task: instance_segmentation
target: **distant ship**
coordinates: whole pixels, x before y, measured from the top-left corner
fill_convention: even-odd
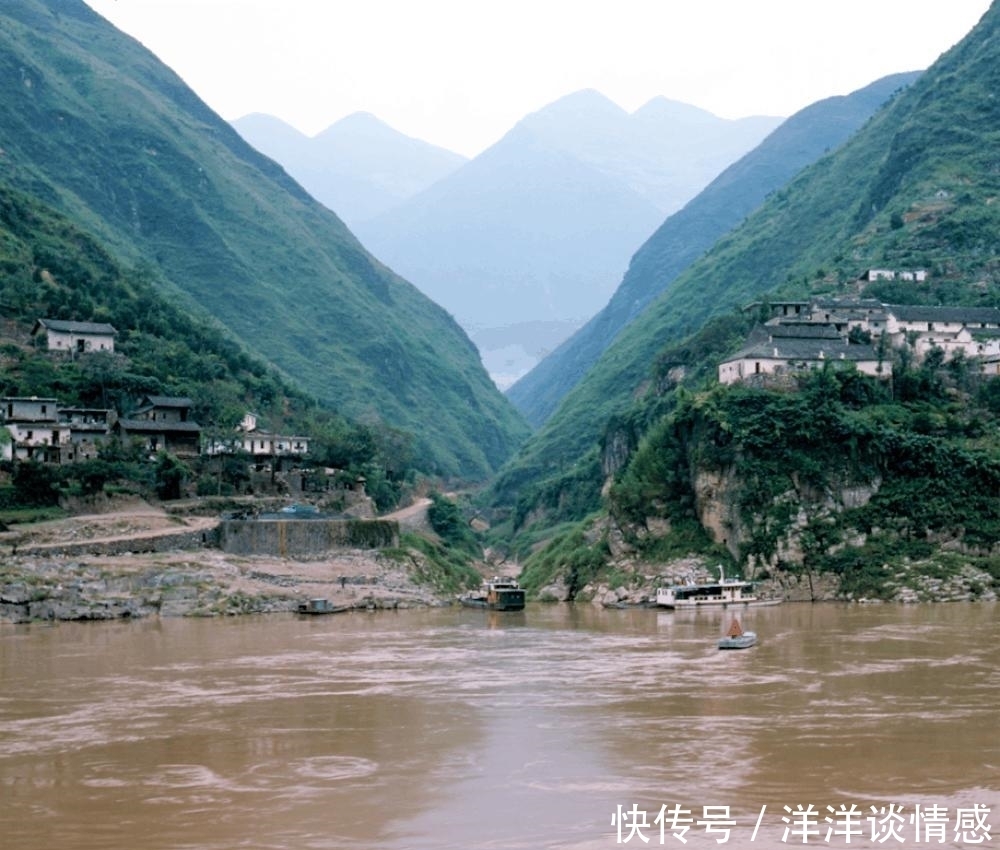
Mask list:
[[[465,594],[459,597],[459,601],[464,607],[482,608],[495,611],[522,611],[525,606],[525,592],[514,579],[495,577],[489,581],[485,581],[479,589]]]

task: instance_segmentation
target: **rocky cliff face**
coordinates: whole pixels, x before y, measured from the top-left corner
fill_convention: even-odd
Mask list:
[[[881,478],[864,481],[844,477],[832,480],[826,487],[819,488],[805,484],[795,473],[790,477],[794,486],[772,500],[773,511],[748,515],[740,508],[743,484],[735,465],[721,470],[699,469],[694,472],[692,485],[695,496],[695,508],[700,522],[715,542],[725,546],[736,561],[742,560],[757,537],[764,535],[774,537],[773,551],[769,557],[750,556],[751,570],[773,568],[782,563],[801,566],[806,555],[802,537],[814,523],[821,523],[847,509],[865,506],[879,490]],[[863,545],[865,535],[858,531],[852,530],[831,544],[832,549],[847,544],[858,546]]]

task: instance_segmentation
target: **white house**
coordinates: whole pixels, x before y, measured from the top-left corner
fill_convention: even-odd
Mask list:
[[[61,407],[55,398],[21,397],[0,398],[0,416],[12,440],[2,448],[5,460],[39,460],[49,463],[62,463],[88,459],[96,456],[99,446],[109,438],[112,410]]]
[[[879,280],[896,280],[918,282],[922,282],[926,280],[927,276],[926,270],[921,269],[911,270],[877,269],[873,268],[867,270],[860,276],[860,280],[872,282]]]
[[[51,398],[28,397],[9,397],[1,399],[4,425],[12,440],[3,447],[4,458],[21,460],[38,459],[48,462],[59,462],[61,453],[60,446],[69,440],[69,427],[59,423],[57,399]]]
[[[258,463],[274,459],[306,456],[309,451],[309,438],[304,436],[284,435],[263,430],[258,428],[258,416],[248,411],[231,437],[215,438],[209,441],[205,448],[205,453],[210,455],[229,454],[241,451],[251,455]]]
[[[81,353],[103,351],[113,352],[117,332],[113,326],[103,323],[68,321],[52,319],[37,319],[31,333],[33,337],[44,338],[48,350],[75,353]]]
[[[851,365],[862,373],[875,377],[887,376],[889,367],[880,360],[872,345],[847,343],[832,326],[780,325],[759,327],[749,336],[745,346],[718,366],[719,383],[728,384],[753,380],[758,376],[788,376],[830,365],[836,368]]]

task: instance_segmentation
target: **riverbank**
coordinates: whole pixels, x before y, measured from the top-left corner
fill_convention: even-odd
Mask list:
[[[156,616],[211,616],[296,611],[300,602],[317,597],[328,598],[333,606],[361,609],[390,609],[449,604],[449,600],[413,579],[421,567],[419,553],[360,549],[341,549],[306,560],[265,556],[237,556],[198,543],[218,524],[218,519],[195,514],[179,515],[145,503],[132,503],[108,512],[16,526],[0,534],[0,621],[23,622],[42,620],[96,620]]]
[[[155,616],[208,616],[295,611],[308,598],[325,597],[334,605],[360,609],[387,609],[443,605],[447,601],[413,582],[404,564],[373,551],[347,551],[317,561],[297,561],[259,557],[234,557],[213,549],[140,555],[75,558],[21,556],[5,559],[0,571],[0,621],[25,622],[40,620],[95,620]]]

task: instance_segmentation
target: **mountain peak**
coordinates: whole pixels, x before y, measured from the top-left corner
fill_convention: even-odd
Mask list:
[[[363,135],[381,137],[402,135],[369,111],[356,111],[336,121],[314,137],[318,139],[342,133],[349,133],[355,137]]]
[[[714,123],[723,120],[712,113],[699,107],[675,100],[669,99],[664,96],[656,96],[648,101],[631,115],[635,119],[643,119],[654,117],[658,120],[668,120],[674,123],[688,125]]]
[[[607,97],[594,89],[583,89],[564,96],[525,117],[521,123],[532,123],[557,121],[561,123],[575,119],[585,121],[589,123],[601,120],[610,121],[620,121],[628,118],[628,113]]]

